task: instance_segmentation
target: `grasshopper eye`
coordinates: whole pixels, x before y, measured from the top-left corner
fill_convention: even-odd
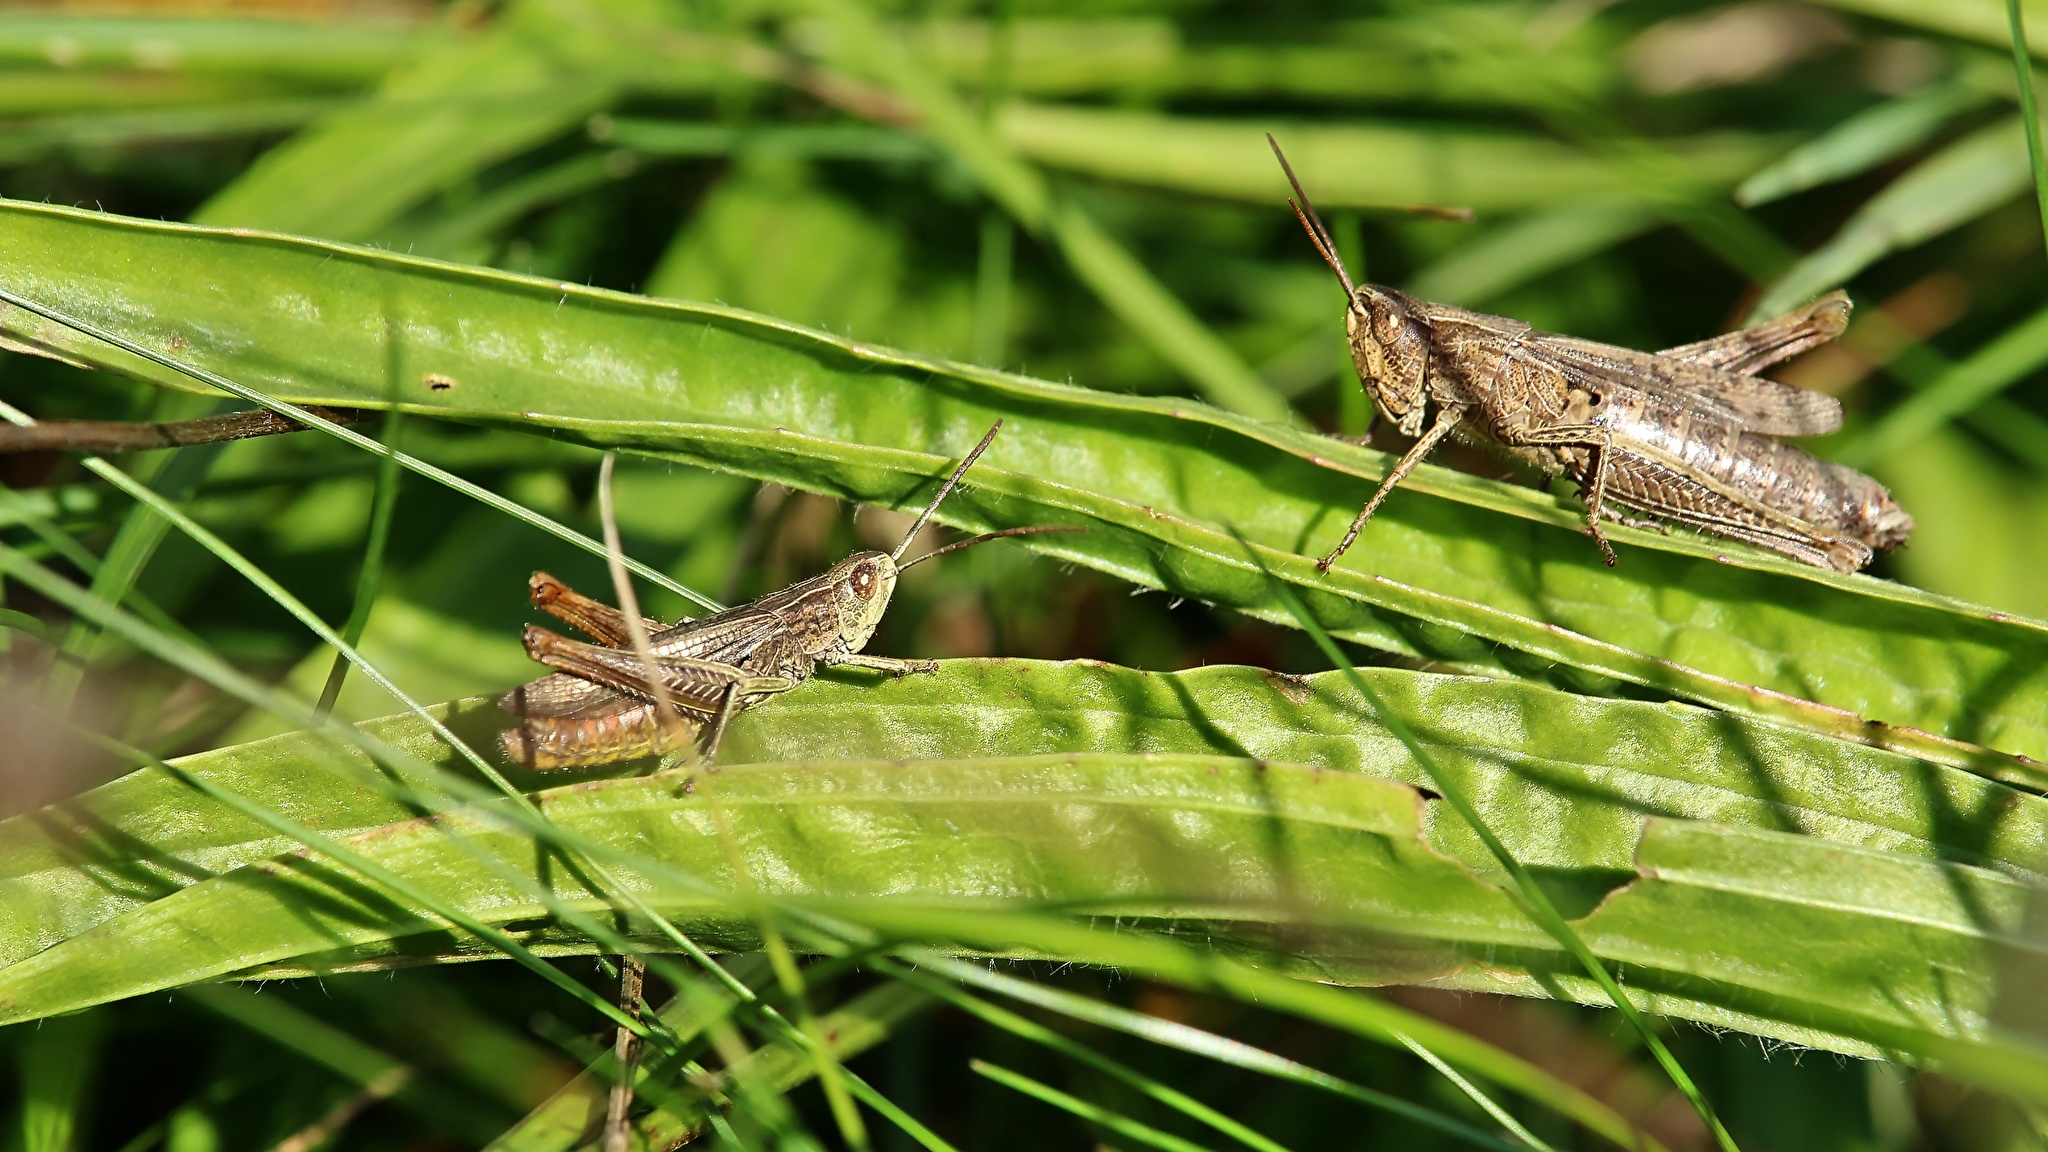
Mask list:
[[[873,598],[877,585],[877,576],[873,565],[865,564],[855,569],[848,580],[852,590],[863,599]]]

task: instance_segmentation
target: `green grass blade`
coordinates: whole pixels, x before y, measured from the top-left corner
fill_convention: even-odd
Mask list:
[[[1538,1137],[1488,1094],[1427,1048],[1404,1036],[1403,1044],[1448,1080],[1459,1090],[1525,1146],[1540,1152],[1557,1152],[1553,1147]]]
[[[357,433],[353,430],[207,370],[171,358],[113,333],[0,288],[0,299],[169,370],[281,414],[379,456],[395,459],[402,465],[596,555],[606,555],[603,544],[435,466]],[[630,557],[624,561],[630,570],[710,610],[717,610],[718,604]]]
[[[2006,11],[2011,34],[2011,48],[2029,164],[2033,177],[2043,232],[2044,244],[2048,244],[2048,159],[2044,159],[2036,92],[2020,0],[2006,0]]]
[[[380,460],[363,558],[359,571],[350,612],[340,633],[342,640],[352,648],[359,645],[383,577],[384,556],[393,519],[400,474],[397,456],[386,454]],[[337,652],[313,714],[324,719],[332,710],[341,690],[348,666],[347,658]],[[387,410],[381,440],[394,449],[402,411],[394,407]]]
[[[1822,185],[1859,175],[1890,161],[1934,137],[1950,120],[1992,102],[1996,95],[1987,85],[1965,81],[1948,81],[1888,101],[1843,120],[1746,179],[1735,191],[1736,203],[1751,208]]]
[[[2013,138],[2025,132],[2021,117],[2014,116],[1978,129],[1925,158],[1864,204],[1829,240],[1797,262],[1769,287],[1752,312],[1757,316],[1774,316],[1846,281],[1884,257],[1938,236],[2009,201],[2026,188],[2030,174],[2024,142]]]
[[[416,59],[388,79],[371,99],[328,115],[266,156],[193,214],[199,223],[270,228],[356,241],[374,237],[413,205],[484,167],[559,135],[611,104],[617,83],[599,71],[579,67],[552,48],[573,32],[546,16],[544,5],[512,4],[485,34],[455,40]]]
[[[1148,1098],[1259,1152],[1287,1152],[1286,1147],[1181,1091],[1026,1018],[965,993],[945,982],[883,960],[875,966],[883,972],[1010,1034],[1030,1040],[1119,1081]]]
[[[1639,203],[1650,189],[1636,165],[1544,137],[1430,125],[1239,121],[1085,107],[1012,104],[998,121],[1002,140],[1022,157],[1045,166],[1099,178],[1259,205],[1283,215],[1289,187],[1262,141],[1269,130],[1279,139],[1314,200],[1325,207],[1404,210],[1417,206],[1462,206],[1482,213],[1563,207],[1622,198]],[[1665,144],[1674,166],[1705,187],[1728,187],[1768,159],[1777,146],[1764,138],[1724,135]]]
[[[922,130],[976,177],[986,192],[1027,229],[1053,239],[1079,279],[1158,354],[1189,378],[1207,399],[1225,409],[1268,420],[1285,420],[1288,406],[1240,356],[1203,323],[1079,205],[1053,192],[1042,175],[1018,160],[946,84],[912,56],[865,8],[838,0],[821,5],[847,45],[844,54],[861,71],[876,76],[923,114]]]
[[[1846,444],[1839,458],[1853,466],[1868,466],[1916,443],[1945,424],[1986,404],[2048,363],[2048,310],[2042,310],[2013,326],[1963,360],[1953,364]]]
[[[1586,207],[1577,205],[1534,212],[1487,232],[1418,271],[1406,287],[1418,297],[1473,307],[1523,284],[1608,249],[1656,226],[1663,218],[1647,207],[1622,203]]]
[[[969,1061],[971,1070],[998,1083],[1071,1114],[1091,1124],[1101,1126],[1132,1141],[1169,1152],[1209,1152],[1204,1146],[1147,1125],[1115,1111],[1059,1091],[1030,1078],[980,1059]]]
[[[1946,0],[1942,3],[1928,4],[1913,0],[1824,0],[1829,6],[1907,26],[1974,41],[2003,49],[2011,44],[2011,31],[2001,0]],[[2048,44],[2036,45],[2029,39],[2028,44],[2035,52],[2048,51]]]
[[[905,956],[921,968],[937,970],[960,983],[982,988],[1040,1008],[1243,1069],[1316,1088],[1400,1116],[1480,1148],[1509,1152],[1516,1146],[1464,1122],[1396,1096],[1372,1090],[1270,1052],[1178,1022],[1147,1015],[1036,982],[1022,980],[929,951],[915,951]]]
[[[86,1119],[91,1081],[104,1043],[107,1020],[104,1014],[88,1014],[53,1020],[19,1051],[20,1069],[18,1141],[23,1152],[71,1152],[81,1144],[81,1121]]]

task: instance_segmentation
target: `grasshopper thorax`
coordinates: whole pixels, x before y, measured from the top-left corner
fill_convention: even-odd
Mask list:
[[[891,554],[875,551],[853,553],[824,574],[823,581],[830,592],[830,607],[836,622],[836,638],[850,654],[860,652],[873,635],[886,612],[897,583],[899,566]]]
[[[1402,294],[1370,285],[1355,287],[1347,314],[1347,334],[1354,363],[1379,412],[1406,436],[1418,437],[1423,433],[1427,395],[1426,388],[1429,342],[1423,323],[1411,313]]]

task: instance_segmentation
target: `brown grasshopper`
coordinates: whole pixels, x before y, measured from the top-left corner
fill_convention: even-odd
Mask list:
[[[663,680],[659,690],[650,681],[645,657],[633,647],[628,620],[619,610],[583,595],[542,571],[528,582],[534,606],[571,624],[598,642],[587,644],[529,624],[523,638],[529,657],[556,671],[508,692],[499,705],[521,721],[500,736],[505,752],[514,761],[537,770],[584,766],[679,751],[694,743],[706,758],[714,753],[730,718],[740,710],[798,686],[822,665],[864,667],[896,676],[937,671],[937,663],[862,654],[886,611],[900,573],[918,563],[989,540],[1042,532],[1081,530],[1062,526],[1029,526],[988,533],[900,562],[911,542],[996,436],[999,420],[941,487],[892,552],[859,551],[818,575],[754,601],[672,626],[648,619],[649,653]]]
[[[1389,493],[1447,436],[1455,436],[1551,475],[1564,475],[1577,482],[1587,509],[1588,529],[1610,567],[1617,562],[1601,520],[1653,527],[1666,520],[1761,546],[1818,566],[1850,573],[1868,564],[1873,550],[1902,544],[1914,526],[1911,517],[1871,477],[1785,445],[1773,437],[1823,435],[1841,426],[1841,406],[1831,397],[1762,378],[1754,373],[1831,340],[1846,328],[1850,305],[1845,294],[1834,292],[1790,316],[1703,341],[1651,354],[1538,331],[1523,322],[1423,301],[1386,287],[1353,284],[1330,236],[1278,146],[1272,146],[1298,198],[1289,204],[1347,294],[1347,332],[1354,362],[1380,414],[1414,441],[1318,568],[1326,571],[1349,547]],[[1648,520],[1625,518],[1613,506],[1644,513]]]

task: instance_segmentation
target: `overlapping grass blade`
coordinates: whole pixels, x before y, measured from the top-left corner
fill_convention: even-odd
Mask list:
[[[935,953],[917,951],[905,957],[922,968],[933,969],[958,982],[992,991],[1034,1006],[1243,1069],[1314,1087],[1398,1115],[1473,1145],[1505,1152],[1515,1146],[1468,1124],[1396,1096],[1366,1088],[1264,1050],[1178,1022],[1150,1016],[1033,981],[1023,980]]]
[[[1997,95],[1990,85],[1973,76],[1929,86],[1923,90],[1889,100],[1836,124],[1744,180],[1734,193],[1739,205],[1754,207],[1818,186],[1864,173],[1892,160],[1932,138],[1955,118],[1991,102]]]
[[[1775,316],[1851,278],[1887,255],[1936,237],[2007,202],[2026,188],[2030,176],[2021,117],[2013,116],[1979,128],[1924,159],[1861,206],[1831,238],[1784,273],[1758,301],[1751,314],[1758,317]]]

